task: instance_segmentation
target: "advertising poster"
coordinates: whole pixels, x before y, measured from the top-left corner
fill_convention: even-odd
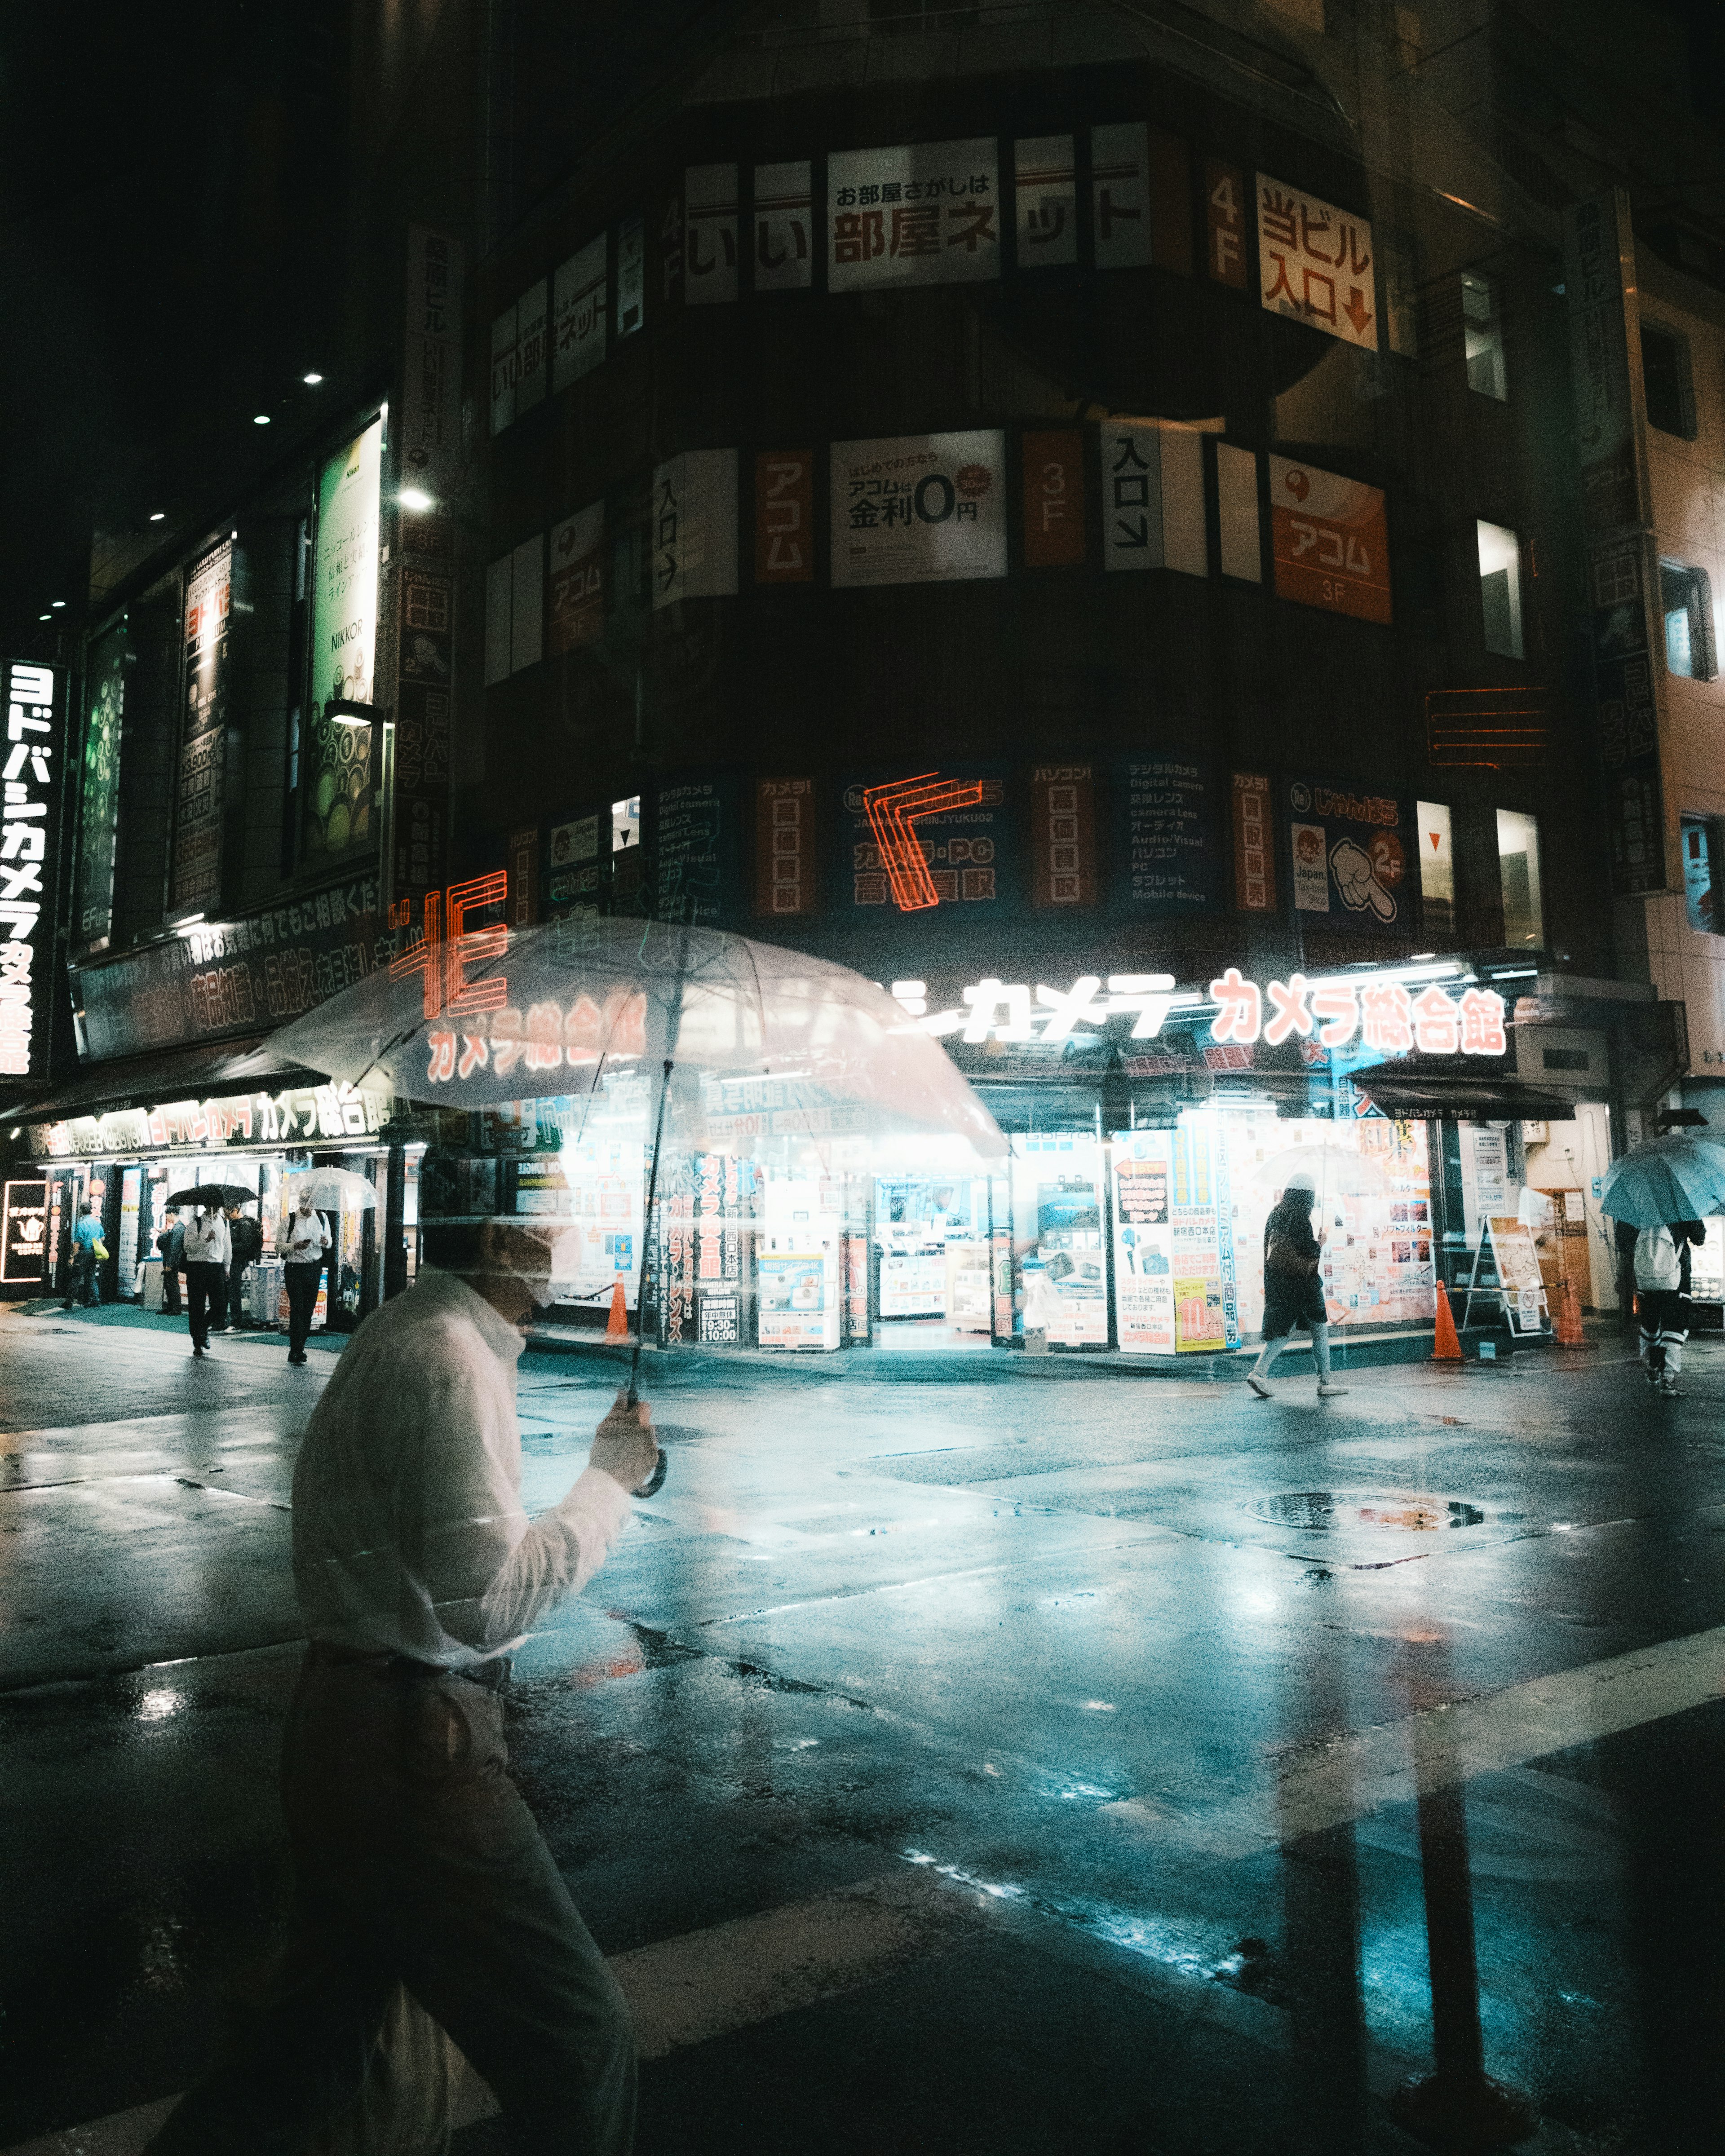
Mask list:
[[[761,917],[803,917],[818,911],[819,892],[814,779],[807,778],[757,778],[756,784],[756,864],[755,911]]]
[[[1173,1132],[1117,1132],[1112,1142],[1114,1208],[1114,1285],[1117,1341],[1122,1352],[1171,1355],[1176,1352],[1172,1229],[1169,1207]]]
[[[754,576],[759,585],[811,582],[814,572],[814,453],[810,451],[762,451],[757,454]]]
[[[1514,1331],[1523,1333],[1540,1333],[1546,1328],[1548,1313],[1546,1293],[1532,1229],[1516,1214],[1488,1216],[1486,1226],[1501,1289],[1503,1310]]]
[[[1235,905],[1240,911],[1274,912],[1277,908],[1271,782],[1266,773],[1232,773],[1231,796]]]
[[[619,1281],[624,1285],[627,1305],[632,1308],[636,1296],[642,1212],[644,1147],[639,1142],[601,1132],[564,1139],[558,1155],[562,1180],[544,1193],[547,1208],[567,1219],[570,1231],[558,1235],[554,1250],[554,1284],[559,1300],[592,1296],[603,1302]],[[526,1212],[527,1192],[518,1192],[517,1205]]]
[[[314,860],[336,858],[370,837],[371,738],[368,728],[341,724],[326,715],[326,706],[334,699],[369,706],[373,702],[378,590],[379,499],[382,427],[381,418],[362,431],[343,452],[326,463],[320,478],[311,623],[311,701],[301,761],[301,792],[305,802],[305,850]]]
[[[550,831],[545,893],[548,906],[563,906],[580,902],[592,903],[600,881],[600,816],[596,813],[552,825]]]
[[[603,635],[604,625],[604,506],[600,501],[552,526],[549,534],[549,612],[547,627],[547,654],[553,656],[593,644]]]
[[[1369,221],[1260,172],[1256,177],[1260,302],[1266,310],[1305,323],[1345,342],[1376,352],[1378,346],[1372,229]]]
[[[657,918],[697,927],[735,921],[742,911],[740,797],[737,780],[729,776],[688,778],[657,789],[655,858]]]
[[[1206,767],[1181,758],[1158,757],[1132,760],[1122,767],[1117,783],[1120,834],[1121,888],[1128,906],[1152,917],[1183,916],[1206,911],[1216,902],[1219,889],[1220,855],[1215,830],[1212,776]]]
[[[1075,264],[1077,259],[1077,204],[1074,138],[1070,134],[1018,139],[1013,146],[1018,260],[1020,270]]]
[[[769,1235],[757,1259],[758,1344],[764,1348],[824,1348],[838,1346],[837,1260],[831,1240]]]
[[[1172,1134],[1169,1198],[1170,1255],[1176,1353],[1212,1353],[1239,1343],[1239,1313],[1235,1281],[1235,1256],[1225,1140],[1214,1120],[1184,1125]]]
[[[229,688],[228,647],[232,567],[232,543],[224,543],[195,567],[187,582],[184,630],[184,705],[177,776],[172,905],[176,909],[210,901],[219,905],[226,727]]]
[[[728,449],[685,452],[655,468],[652,495],[652,603],[655,611],[689,599],[732,595],[737,592],[737,452]]]
[[[1076,430],[1026,432],[1022,438],[1024,562],[1029,567],[1081,565],[1086,559],[1086,493],[1083,438]]]
[[[891,773],[853,779],[841,788],[839,840],[834,867],[834,902],[841,918],[853,909],[896,906],[895,878],[864,799],[870,793],[884,824],[903,829],[923,866],[934,903],[916,906],[932,921],[943,906],[961,906],[979,921],[993,917],[1003,899],[1010,901],[1018,893],[1018,832],[1008,810],[1005,775],[999,767],[963,767],[941,772],[939,779],[974,796],[960,806],[916,811],[891,819]],[[906,779],[906,791],[912,799],[928,792],[921,777]]]
[[[1098,895],[1094,767],[1088,764],[1034,766],[1030,774],[1029,831],[1031,901],[1037,906],[1094,906]]]
[[[737,300],[738,290],[738,167],[733,163],[689,167],[685,174],[684,286],[685,302],[690,305],[729,302]]]
[[[78,820],[79,841],[73,903],[73,943],[92,953],[107,948],[112,932],[120,772],[128,640],[123,624],[97,642],[90,651]]]
[[[830,451],[831,582],[836,588],[1004,577],[1008,567],[1004,434],[993,429],[834,444]]]
[[[754,170],[753,206],[754,230],[753,288],[757,292],[806,290],[811,285],[813,263],[813,194],[809,160],[757,166]]]
[[[1477,1248],[1486,1219],[1510,1211],[1513,1195],[1506,1131],[1502,1126],[1463,1122],[1457,1127],[1463,1195],[1464,1232],[1470,1250]]]
[[[445,498],[455,479],[459,451],[463,252],[459,240],[416,224],[408,226],[400,444],[403,473],[437,498]]]
[[[138,1246],[142,1170],[135,1167],[122,1169],[120,1223],[116,1255],[119,1291],[121,1300],[129,1299],[136,1290],[140,1255]]]
[[[989,280],[999,275],[1000,230],[997,142],[992,137],[829,153],[828,160],[829,290],[834,294],[908,285]]]
[[[47,1227],[49,1186],[45,1179],[23,1178],[6,1182],[0,1194],[0,1285],[14,1287],[42,1285],[48,1277],[51,1265]]]
[[[415,900],[426,891],[443,887],[445,876],[453,701],[451,626],[453,580],[443,571],[403,566],[398,589],[401,617],[397,643],[398,661],[394,839],[396,896]]]
[[[1274,587],[1277,597],[1384,625],[1393,619],[1385,499],[1382,490],[1272,454],[1268,457]]]
[[[607,236],[603,233],[569,258],[556,271],[552,284],[552,367],[553,391],[561,391],[598,366],[605,357],[608,316]]]
[[[1093,1140],[1071,1137],[1014,1137],[1011,1142],[1014,1254],[1024,1295],[1023,1322],[1026,1333],[1041,1333],[1050,1346],[1106,1345],[1109,1323],[1106,1260],[1101,1225],[1102,1149]]]
[[[737,1345],[743,1341],[755,1184],[754,1164],[733,1154],[704,1153],[694,1157],[692,1182],[693,1217],[698,1335],[702,1343]]]
[[[1297,779],[1286,783],[1284,798],[1289,828],[1295,909],[1327,916],[1331,926],[1367,932],[1388,930],[1407,920],[1410,894],[1406,872],[1412,833],[1399,799],[1317,780]]]

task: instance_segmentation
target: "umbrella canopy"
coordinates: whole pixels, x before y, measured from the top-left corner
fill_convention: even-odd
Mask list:
[[[1599,1203],[1603,1210],[1615,1219],[1641,1228],[1706,1218],[1725,1212],[1725,1142],[1685,1134],[1659,1139],[1631,1151],[1614,1164],[1604,1177]]]
[[[206,1183],[183,1189],[169,1196],[166,1203],[170,1209],[189,1205],[212,1209],[224,1209],[257,1202],[259,1192],[248,1187],[225,1183]]]
[[[1251,1173],[1250,1180],[1260,1186],[1281,1189],[1296,1173],[1310,1173],[1318,1199],[1380,1194],[1387,1188],[1387,1178],[1378,1163],[1340,1148],[1318,1144],[1293,1146],[1262,1161]]]
[[[285,1178],[285,1193],[288,1206],[294,1207],[301,1195],[309,1194],[313,1208],[334,1211],[355,1211],[376,1207],[376,1188],[367,1178],[354,1172],[326,1167]]]
[[[459,993],[441,1008],[449,975],[431,952],[437,985],[425,992],[425,962],[416,951],[401,975],[382,968],[272,1035],[272,1047],[341,1081],[382,1079],[398,1095],[426,1105],[470,1109],[526,1099],[593,1093],[607,1074],[636,1069],[655,1079],[666,1062],[675,1064],[680,1088],[677,1120],[685,1140],[717,1151],[730,1147],[721,1104],[700,1078],[758,1075],[778,1081],[773,1105],[799,1115],[809,1136],[885,1127],[955,1134],[987,1159],[1004,1155],[1007,1147],[993,1119],[941,1047],[880,988],[840,966],[722,931],[603,918],[512,931],[495,954],[459,967]]]

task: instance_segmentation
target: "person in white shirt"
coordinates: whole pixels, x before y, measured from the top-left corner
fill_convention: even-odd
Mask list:
[[[212,1322],[220,1325],[224,1310],[227,1274],[231,1258],[231,1242],[227,1222],[218,1205],[199,1209],[185,1231],[183,1250],[187,1290],[188,1322],[194,1358],[205,1357]]]
[[[290,1304],[290,1363],[302,1366],[306,1363],[305,1342],[310,1332],[324,1260],[331,1240],[321,1217],[313,1208],[309,1193],[302,1188],[289,1220],[284,1240],[284,1276]]]
[[[370,2051],[398,1984],[443,2026],[495,2093],[517,2151],[627,2156],[634,2134],[635,2054],[626,2005],[508,1771],[499,1690],[513,1650],[559,1599],[579,1591],[603,1562],[659,1457],[648,1409],[618,1399],[598,1430],[588,1466],[558,1504],[531,1522],[521,1506],[515,1384],[523,1325],[549,1295],[552,1235],[521,1222],[470,1218],[425,1229],[425,1265],[413,1287],[368,1316],[347,1347],[311,1418],[293,1480],[293,1550],[296,1587],[310,1642],[284,1745],[283,1790],[297,1882],[289,1942],[255,2020],[211,2078],[187,2097],[150,2146],[153,2156],[301,2151],[359,2095]]]

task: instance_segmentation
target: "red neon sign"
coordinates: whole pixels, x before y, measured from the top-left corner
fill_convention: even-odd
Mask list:
[[[911,828],[916,820],[946,810],[977,804],[983,799],[984,783],[942,780],[935,773],[864,789],[864,804],[895,903],[902,911],[922,910],[936,906],[939,898],[922,850]]]
[[[402,978],[417,972],[422,975],[424,1018],[431,1019],[445,1012],[462,1015],[503,1008],[507,1003],[507,978],[500,974],[477,983],[467,980],[465,968],[503,957],[508,947],[509,930],[504,922],[469,930],[465,926],[466,916],[507,901],[508,872],[499,870],[449,888],[425,893],[423,939],[390,960],[391,978]]]

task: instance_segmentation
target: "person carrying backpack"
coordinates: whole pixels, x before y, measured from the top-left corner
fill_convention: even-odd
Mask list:
[[[1635,1242],[1634,1264],[1641,1348],[1650,1389],[1664,1399],[1682,1397],[1678,1383],[1683,1345],[1687,1338],[1692,1247],[1705,1243],[1705,1224],[1692,1219],[1644,1229]]]

